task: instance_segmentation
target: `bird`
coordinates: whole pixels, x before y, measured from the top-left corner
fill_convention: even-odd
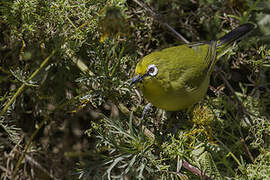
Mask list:
[[[141,59],[137,64],[135,70],[135,75],[132,79],[130,85],[137,84],[141,90],[144,97],[153,105],[158,108],[168,111],[176,111],[188,109],[198,102],[203,99],[208,89],[210,81],[210,77],[215,65],[219,58],[216,57],[221,56],[231,47],[239,41],[254,28],[254,25],[250,23],[246,23],[239,26],[223,36],[218,40],[190,43],[171,47],[150,53]]]

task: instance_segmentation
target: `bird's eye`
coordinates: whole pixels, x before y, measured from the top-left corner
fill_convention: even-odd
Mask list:
[[[158,72],[158,68],[153,64],[152,64],[148,66],[147,71],[148,74],[153,77],[154,76],[156,76]]]

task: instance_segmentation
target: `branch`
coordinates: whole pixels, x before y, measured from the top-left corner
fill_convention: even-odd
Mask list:
[[[176,35],[177,38],[187,44],[190,42],[183,37],[183,36],[170,26],[167,22],[163,21],[159,14],[155,13],[152,9],[142,2],[138,0],[133,0],[134,2],[143,8],[149,13],[150,13],[153,18],[154,18],[161,24],[167,28],[175,35]]]
[[[0,113],[0,117],[3,116],[9,107],[22,92],[24,89],[26,85],[27,84],[22,84],[20,87],[13,96],[10,100],[5,106]],[[38,73],[48,62],[51,58],[56,52],[56,50],[52,50],[54,51],[43,61],[38,69],[36,69],[36,71],[27,79],[27,83],[28,82],[35,77]]]

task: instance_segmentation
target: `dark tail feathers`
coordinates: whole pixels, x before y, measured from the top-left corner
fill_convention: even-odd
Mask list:
[[[233,30],[227,34],[220,38],[220,40],[218,42],[217,47],[225,45],[223,46],[226,46],[232,44],[240,40],[242,40],[240,39],[254,28],[254,25],[249,23],[246,24],[243,24]]]

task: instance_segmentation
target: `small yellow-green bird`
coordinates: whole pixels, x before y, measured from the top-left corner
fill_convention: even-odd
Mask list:
[[[135,72],[136,76],[131,80],[131,85],[140,81],[140,88],[143,94],[150,103],[159,108],[170,111],[176,111],[186,109],[190,107],[202,99],[206,93],[208,88],[211,74],[217,61],[216,57],[223,53],[230,46],[239,41],[240,39],[254,28],[253,24],[248,23],[240,26],[230,32],[218,40],[216,41],[193,43],[167,48],[160,51],[154,52],[142,58],[136,66]]]

